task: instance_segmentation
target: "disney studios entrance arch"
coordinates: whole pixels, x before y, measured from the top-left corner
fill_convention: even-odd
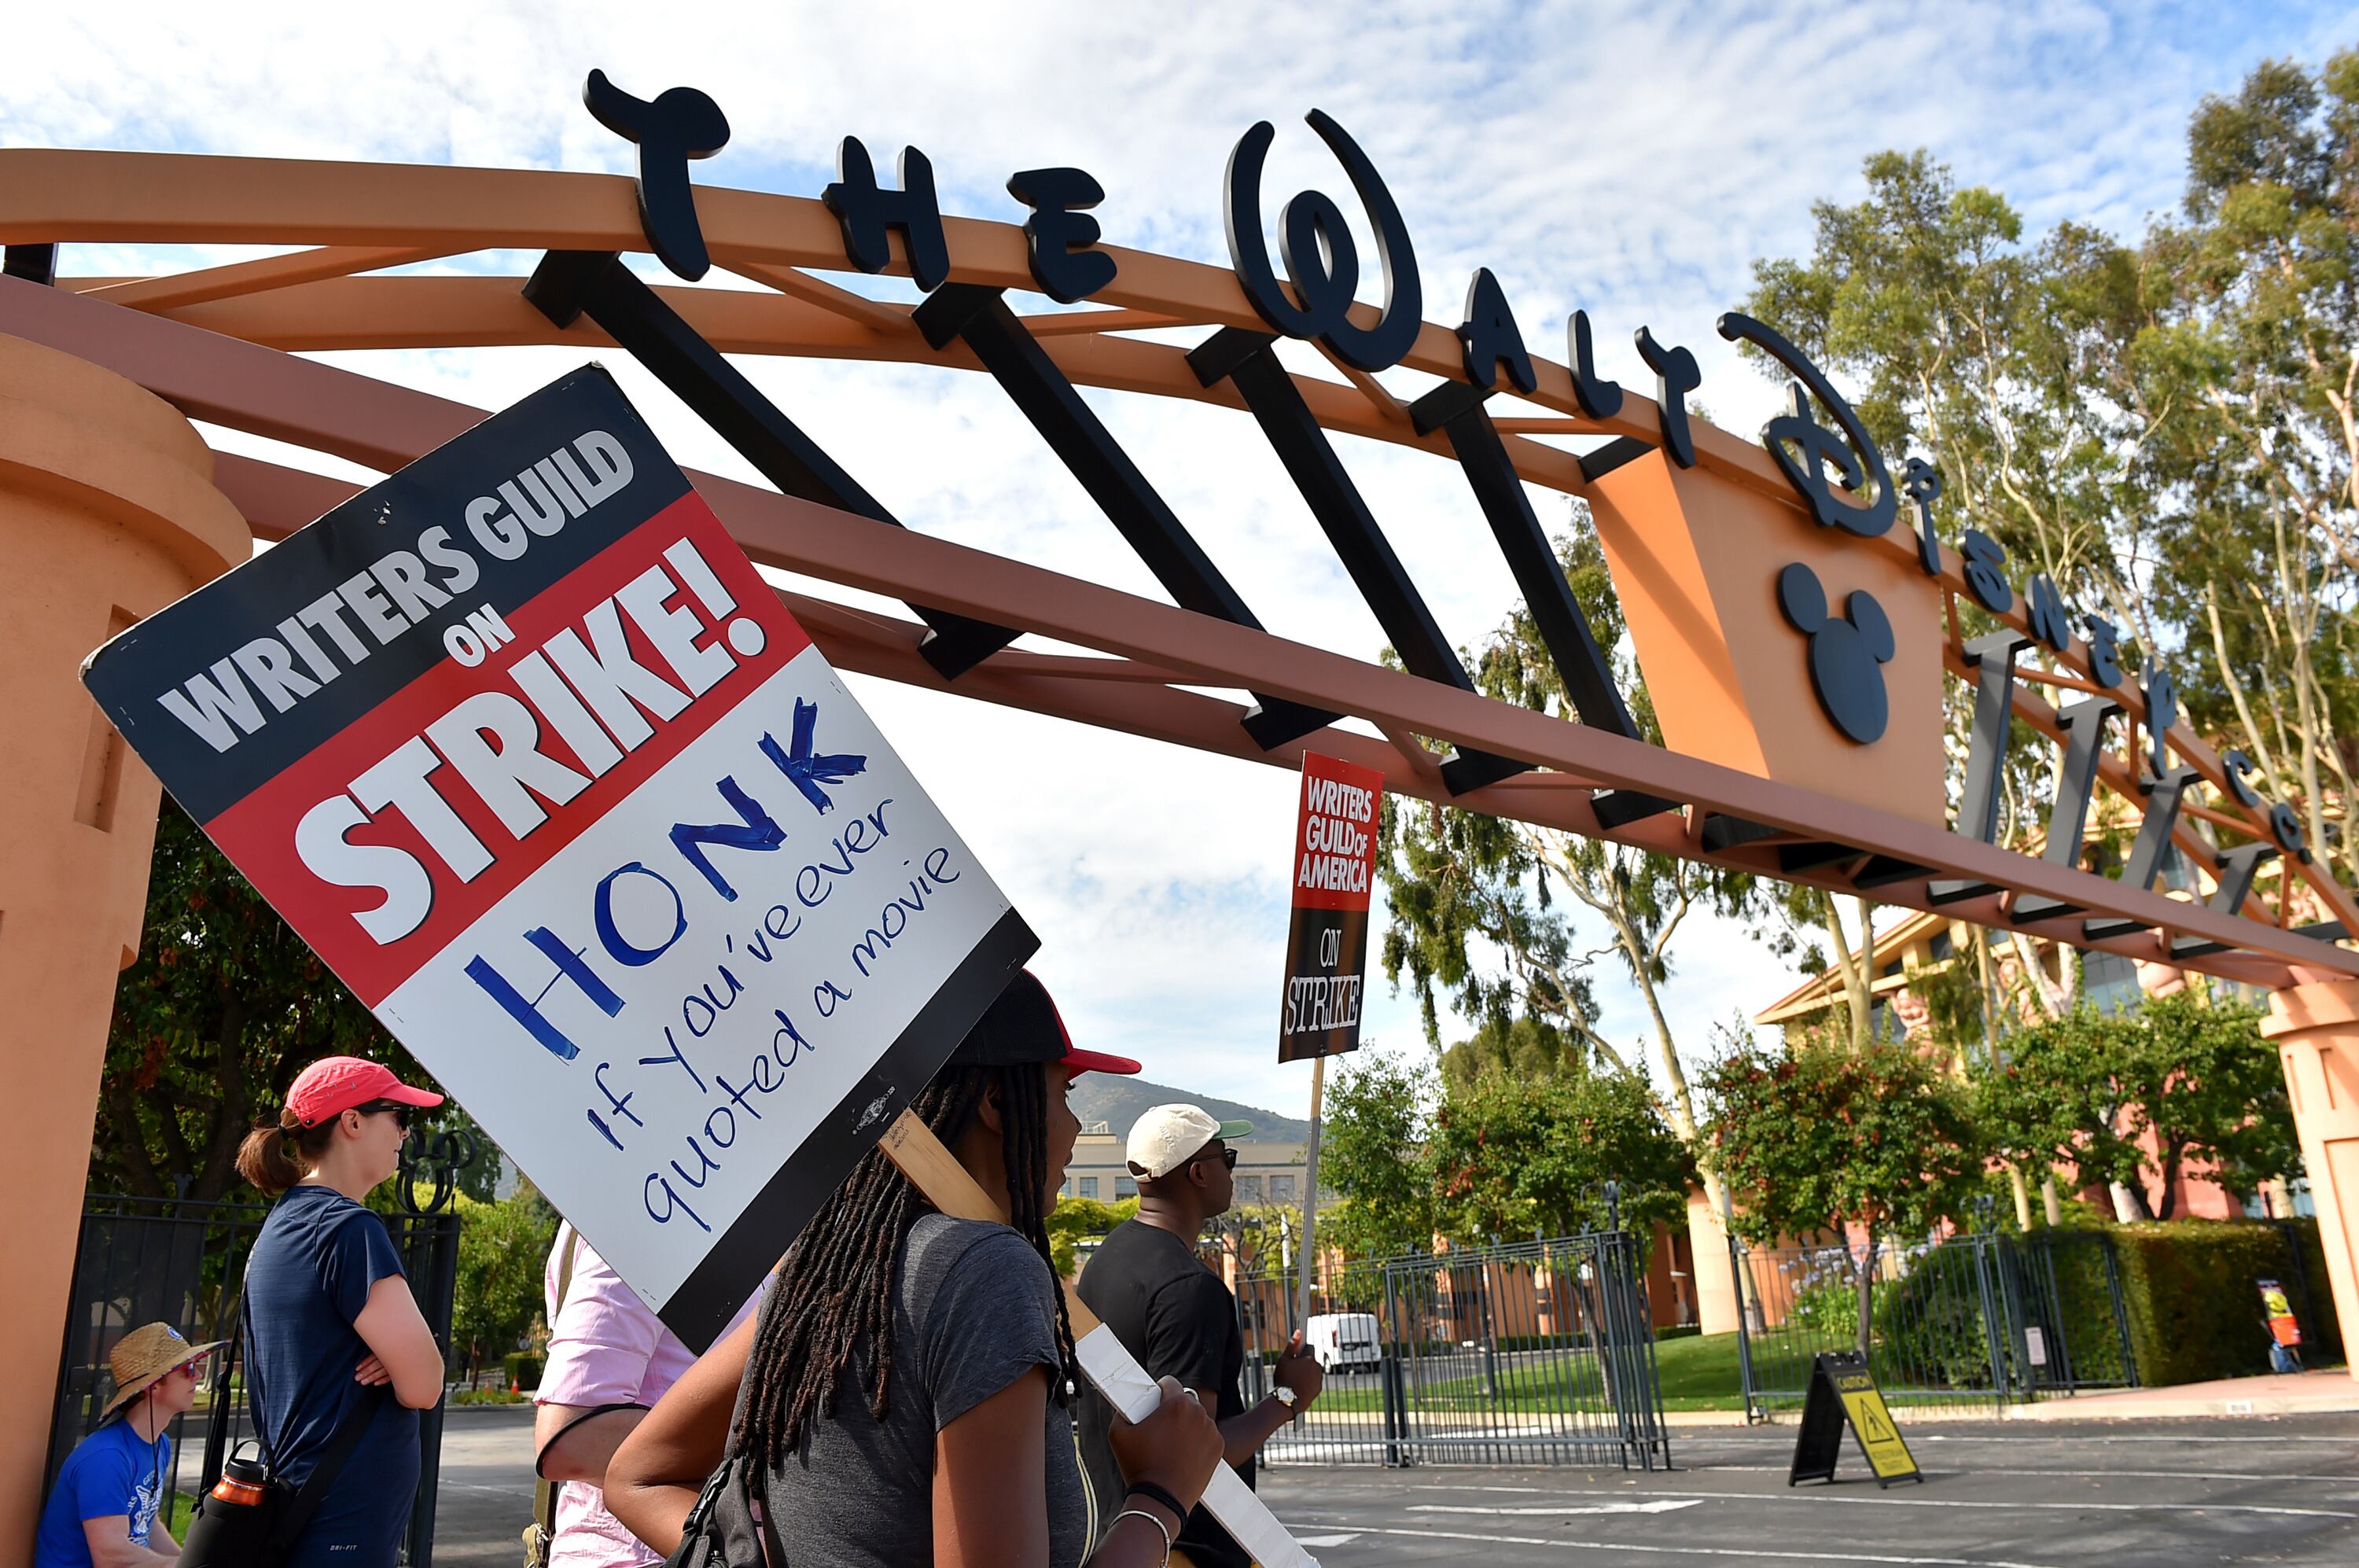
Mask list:
[[[2013,571],[1993,540],[1942,526],[1937,474],[1878,452],[1837,390],[1769,325],[1731,313],[1717,330],[1764,350],[1792,375],[1792,407],[1750,442],[1689,414],[1695,355],[1637,328],[1655,396],[1600,377],[1587,314],[1571,315],[1563,364],[1530,352],[1495,278],[1476,271],[1455,329],[1426,322],[1409,232],[1373,165],[1342,126],[1313,112],[1378,241],[1363,259],[1333,199],[1309,190],[1284,203],[1272,258],[1259,187],[1272,126],[1245,132],[1223,181],[1231,269],[1099,245],[1099,181],[1073,168],[1014,172],[1006,222],[943,215],[927,157],[908,147],[888,179],[852,137],[818,198],[691,186],[689,166],[727,142],[722,109],[690,88],[641,102],[592,73],[590,111],[637,147],[638,177],[33,149],[0,151],[0,506],[10,561],[0,592],[20,654],[5,677],[16,729],[0,824],[0,985],[11,1001],[7,1055],[33,1076],[0,1107],[0,1138],[23,1157],[0,1308],[49,1343],[64,1283],[114,972],[135,949],[157,790],[82,695],[75,669],[107,637],[353,494],[343,481],[202,447],[193,418],[390,471],[467,429],[485,412],[298,357],[304,351],[560,343],[632,354],[777,487],[696,475],[696,485],[755,561],[908,603],[907,618],[781,593],[837,666],[1287,768],[1308,747],[1380,769],[1396,792],[1814,884],[2277,989],[2271,1029],[2284,1048],[2344,1322],[2359,1322],[2349,1236],[2359,1221],[2359,954],[2334,944],[2359,910],[2303,840],[2299,819],[2180,722],[2168,668],[2125,673],[2111,625]],[[911,361],[990,374],[1163,584],[1166,604],[933,538],[893,515],[723,357],[749,354]],[[1268,630],[1079,396],[1078,386],[1230,405],[1252,415],[1402,659],[1397,670]],[[1386,527],[1478,530],[1505,555],[1578,713],[1577,724],[1480,696],[1386,539]],[[1666,740],[1644,743],[1556,563],[1528,486],[1587,499]],[[1354,485],[1331,431],[1414,446],[1462,469],[1469,494],[1462,515],[1386,519]],[[2062,749],[2042,857],[1994,844],[2011,719]],[[145,278],[56,277],[56,245],[73,243],[299,245],[269,258]],[[2104,875],[2082,864],[2093,798],[2104,789],[2140,822],[2126,866]],[[419,276],[392,269],[474,252],[540,252],[529,276]],[[1973,745],[1961,769],[1944,756],[1942,706],[1950,680],[1971,690]],[[868,299],[817,273],[908,275],[926,296],[914,308]],[[650,286],[617,258],[644,252],[690,281],[717,267],[750,289]],[[1314,343],[1343,379],[1293,375],[1274,350],[1279,336]],[[2171,847],[2202,876],[2201,903],[2155,890]],[[23,1518],[25,1465],[0,1452],[0,1526]],[[1397,365],[1440,380],[1405,401],[1376,379]],[[1019,312],[1011,290],[1085,308]],[[1381,274],[1381,303],[1353,303],[1364,272]],[[1962,598],[1997,630],[1962,635]],[[1024,632],[1090,653],[1014,648]]]

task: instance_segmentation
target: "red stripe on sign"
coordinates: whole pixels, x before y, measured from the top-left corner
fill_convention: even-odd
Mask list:
[[[225,854],[364,1003],[373,1007],[431,957],[810,643],[701,498],[690,492],[496,623],[470,623],[478,646],[514,635],[470,668],[457,655],[473,651],[462,637],[445,659],[204,825]],[[417,871],[385,873],[396,860],[374,845],[401,851],[430,877],[430,908]],[[398,887],[339,886],[322,872],[385,876]],[[320,813],[307,835],[298,828],[315,809]]]
[[[1297,909],[1367,910],[1370,907],[1375,846],[1383,781],[1381,772],[1308,751],[1302,757],[1302,783],[1295,852],[1292,906]]]

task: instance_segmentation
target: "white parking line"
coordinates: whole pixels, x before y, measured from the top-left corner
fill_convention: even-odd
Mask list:
[[[1445,1505],[1411,1505],[1407,1511],[1488,1515],[1524,1515],[1545,1516],[1659,1514],[1698,1506],[1708,1499],[1704,1497],[1662,1498],[1641,1502],[1551,1508],[1498,1508]]]
[[[1900,1568],[2058,1568],[2054,1565],[2000,1559],[1939,1556],[1909,1556],[1829,1552],[1822,1548],[1801,1551],[1582,1541],[1558,1537],[1540,1538],[1351,1525],[1304,1525],[1288,1522],[1289,1530],[1343,1529],[1356,1533],[1499,1544],[1525,1544],[1552,1548],[1650,1555],[1739,1560],[1897,1565]]]
[[[2359,1519],[2359,1511],[2245,1504],[2165,1502],[2026,1501],[1973,1500],[1891,1496],[1845,1496],[1813,1490],[1764,1494],[1718,1494],[1669,1501],[1672,1507],[1684,1508],[1702,1502],[1753,1503],[1773,1499],[1851,1505],[1986,1509],[2147,1512],[2150,1511],[2228,1512],[2307,1517]],[[1553,1517],[1565,1514],[1665,1511],[1647,1504],[1603,1508],[1491,1508],[1459,1505],[1411,1505],[1407,1511],[1482,1515],[1495,1517]]]
[[[1942,1433],[1924,1433],[1920,1441],[1936,1442],[2020,1443],[2043,1437],[2077,1445],[2084,1443],[2164,1443],[2212,1444],[2219,1443],[2263,1443],[2277,1445],[2291,1443],[2347,1444],[2359,1454],[2359,1443],[2349,1437],[2311,1434],[2267,1435],[2157,1434],[2036,1434],[2018,1432],[2007,1435]]]
[[[1953,1475],[2027,1477],[2069,1479],[2149,1478],[2218,1481],[2277,1481],[2359,1485],[2359,1475],[2291,1474],[2281,1472],[2245,1472],[2112,1469],[2079,1470],[1944,1465],[1941,1473]],[[1784,1474],[1791,1471],[1788,1465],[1691,1464],[1680,1465],[1680,1471]]]

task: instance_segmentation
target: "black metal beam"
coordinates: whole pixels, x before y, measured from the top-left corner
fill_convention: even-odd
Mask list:
[[[695,412],[781,492],[899,527],[894,516],[610,252],[548,252],[523,289],[527,299],[561,328],[585,313]],[[911,605],[931,629],[919,650],[938,672],[953,680],[1015,639],[1016,631],[949,612]]]
[[[57,245],[53,244],[13,244],[0,249],[0,276],[16,278],[45,286],[55,286]]]
[[[1474,685],[1277,353],[1274,335],[1234,327],[1222,329],[1188,354],[1188,362],[1202,386],[1231,380],[1257,422],[1408,672],[1473,693]],[[1528,764],[1487,753],[1460,749],[1441,763],[1442,779],[1454,795],[1527,771]]]
[[[1780,872],[1794,874],[1866,857],[1869,852],[1854,846],[1825,841],[1783,844],[1776,847]]]
[[[1636,739],[1637,729],[1613,679],[1609,664],[1592,630],[1483,402],[1483,394],[1465,383],[1446,380],[1410,406],[1411,419],[1419,432],[1443,431],[1490,525],[1569,697],[1585,724]]]
[[[1853,886],[1863,888],[1878,887],[1929,876],[1931,868],[1889,856],[1871,855],[1866,864],[1852,877]]]
[[[1713,813],[1706,817],[1701,834],[1705,847],[1715,852],[1723,851],[1781,834],[1787,831],[1768,824],[1732,815]]]
[[[948,282],[936,289],[913,311],[913,320],[933,348],[962,340],[1181,607],[1256,630],[1264,629],[1244,601],[1007,305],[998,287]],[[1255,693],[1258,706],[1242,720],[1249,734],[1266,751],[1328,725],[1337,716],[1286,699]]]

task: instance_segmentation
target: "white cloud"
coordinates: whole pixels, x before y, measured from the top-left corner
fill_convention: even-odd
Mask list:
[[[1218,195],[1228,149],[1256,118],[1277,124],[1263,204],[1343,182],[1299,116],[1322,106],[1353,132],[1385,174],[1415,236],[1429,320],[1452,320],[1473,267],[1497,273],[1535,350],[1560,359],[1566,311],[1591,311],[1606,372],[1650,387],[1628,340],[1640,323],[1698,352],[1709,406],[1749,431],[1772,397],[1710,329],[1745,293],[1753,259],[1807,249],[1813,199],[1855,200],[1864,155],[1921,146],[2014,200],[2036,228],[2070,215],[2129,234],[2177,199],[2187,113],[2270,53],[2318,54],[2355,36],[2352,11],[2323,6],[2146,8],[2032,3],[1930,9],[1900,3],[1518,6],[1495,2],[1455,5],[905,6],[409,4],[392,12],[341,7],[36,6],[12,18],[0,143],[621,170],[628,150],[581,111],[580,80],[595,65],[640,95],[691,82],[722,102],[736,136],[699,180],[810,195],[829,177],[838,136],[860,135],[883,168],[907,142],[930,154],[951,211],[1016,218],[1003,182],[1016,169],[1075,162],[1101,178],[1110,242],[1223,261]],[[854,684],[1048,942],[1041,962],[1080,1034],[1148,1057],[1158,1077],[1299,1113],[1304,1074],[1272,1062],[1291,775],[859,679]],[[777,360],[747,372],[913,527],[1157,597],[1151,577],[987,379],[924,367]],[[1230,411],[1092,392],[1090,400],[1267,624],[1289,636],[1364,656],[1382,637],[1251,422]],[[1455,470],[1416,452],[1344,438],[1343,453],[1452,638],[1475,641],[1505,613],[1513,589]],[[1781,967],[1741,933],[1706,918],[1682,942],[1669,998],[1680,1038],[1701,1050],[1709,1027],[1785,989]],[[351,367],[495,408],[545,382],[580,358],[569,350],[326,355]],[[684,463],[749,477],[745,465],[633,367],[615,368]],[[72,247],[68,271],[188,266],[232,253]],[[1418,1035],[1414,1007],[1376,989],[1371,1033],[1404,1044]],[[1647,1029],[1635,995],[1608,979],[1606,1028],[1635,1042]]]

